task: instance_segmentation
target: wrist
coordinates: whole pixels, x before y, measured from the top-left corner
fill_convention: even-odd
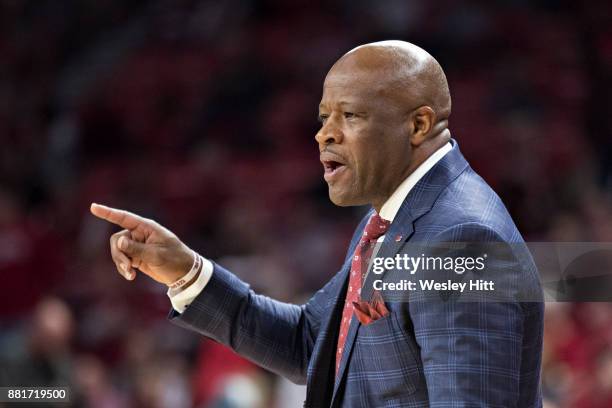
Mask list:
[[[202,259],[195,251],[191,251],[193,255],[193,259],[191,268],[184,274],[180,277],[174,281],[166,284],[171,290],[181,290],[189,286],[196,280],[200,273],[202,266]]]
[[[197,271],[196,275],[192,276],[194,277],[192,278],[183,285],[180,286],[175,290],[182,291],[186,289],[192,285],[193,283],[197,281],[201,273],[201,269]]]

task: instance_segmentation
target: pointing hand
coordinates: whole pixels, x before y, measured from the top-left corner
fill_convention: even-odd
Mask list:
[[[136,277],[136,268],[158,282],[169,285],[184,276],[192,267],[195,255],[193,251],[180,241],[176,235],[156,222],[126,211],[113,208],[93,203],[90,208],[93,215],[124,228],[125,229],[112,235],[110,239],[111,256],[116,265],[117,269],[126,279],[132,280]]]

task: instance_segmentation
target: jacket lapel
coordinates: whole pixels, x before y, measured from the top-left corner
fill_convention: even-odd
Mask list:
[[[385,235],[385,239],[383,244],[380,249],[380,253],[376,256],[393,256],[398,252],[405,242],[413,234],[413,226],[410,212],[405,202]],[[334,383],[334,389],[332,397],[332,407],[337,397],[339,388],[342,382],[353,347],[356,338],[361,324],[357,318],[353,317],[350,324],[342,357],[338,374]],[[372,286],[373,274],[368,273],[361,294],[362,299],[370,299],[372,292]],[[398,236],[402,239],[396,240]]]

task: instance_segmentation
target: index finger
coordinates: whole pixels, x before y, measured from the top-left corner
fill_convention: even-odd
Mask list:
[[[90,209],[91,213],[95,216],[122,227],[129,230],[136,229],[139,225],[148,224],[146,219],[139,216],[128,211],[117,209],[94,203],[92,203]]]

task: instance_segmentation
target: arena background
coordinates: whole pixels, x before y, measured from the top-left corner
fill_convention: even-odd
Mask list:
[[[301,407],[304,390],[264,372],[216,344],[167,323],[168,302],[164,288],[141,276],[131,284],[116,274],[108,252],[108,236],[115,230],[87,213],[91,201],[122,207],[155,218],[200,252],[229,266],[261,292],[286,300],[303,301],[337,270],[361,209],[336,209],[328,200],[315,142],[317,108],[325,73],[340,55],[360,43],[384,39],[406,39],[430,51],[447,71],[453,99],[451,130],[471,164],[499,192],[526,239],[534,241],[612,241],[612,3],[603,1],[305,1],[126,1],[112,0],[34,1],[0,0],[0,379],[2,385],[71,384],[75,407]],[[612,306],[607,303],[548,303],[546,315],[543,385],[546,407],[612,407]]]

